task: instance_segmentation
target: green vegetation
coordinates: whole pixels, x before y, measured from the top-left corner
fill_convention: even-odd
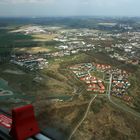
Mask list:
[[[37,41],[33,40],[36,38],[31,35],[25,35],[21,33],[19,33],[9,32],[12,30],[8,29],[0,29],[0,55],[9,56],[9,55],[14,48],[24,48],[39,47],[43,45],[44,46],[52,51],[55,51],[58,50],[53,47],[60,44],[60,42],[54,41]]]
[[[10,30],[6,29],[0,29],[0,55],[7,56],[9,56],[9,54],[12,50],[14,47],[19,47],[28,46],[32,45],[30,46],[37,44],[35,43],[34,43],[31,41],[32,37],[28,35],[24,35],[20,33],[11,33]]]
[[[10,64],[6,63],[8,64],[1,64],[0,69],[1,77],[7,81],[8,81],[8,83],[12,89],[18,92],[23,92],[28,93],[32,91],[36,91],[37,88],[40,88],[36,85],[35,87],[33,81],[34,75],[30,73],[26,73],[22,75],[11,74],[9,73],[5,73],[4,70],[8,69],[16,71],[20,70],[19,67],[18,67],[15,65]]]
[[[92,70],[91,75],[101,79],[105,78],[104,77],[104,73],[96,70],[97,71],[93,71]]]
[[[134,105],[135,111],[136,109],[139,113],[140,111],[140,83],[139,79],[140,75],[140,67],[135,73],[133,77],[131,78],[132,84],[132,88],[130,89],[132,93],[133,91],[134,97]]]
[[[59,81],[63,81],[65,79],[61,77],[63,76],[61,76],[55,71],[51,70],[47,70],[44,74]]]
[[[105,105],[106,101],[106,99],[102,98],[97,98],[93,104],[92,103],[91,109],[95,114],[100,112],[104,105]]]
[[[78,121],[79,123],[79,119],[80,121],[83,117],[85,113],[86,107],[86,105],[82,105],[79,110],[77,116],[73,121],[72,124],[76,125],[77,123]]]
[[[22,42],[27,41],[28,41],[32,39],[34,39],[29,35],[25,35],[21,33],[13,33],[9,31],[11,30],[4,29],[0,29],[0,47],[8,46],[13,47],[13,45],[15,45],[17,41],[21,42],[24,41]]]
[[[84,53],[79,53],[79,54],[71,56],[66,56],[62,58],[63,63],[62,61],[61,66],[61,68],[67,68],[69,66],[73,66],[71,65],[82,63],[86,63],[93,62],[93,58],[88,55]]]
[[[55,46],[51,45],[53,46],[49,45],[46,45],[42,47],[49,49],[47,50],[51,50],[48,52],[54,52],[58,51],[57,47],[56,49]]]
[[[140,112],[140,97],[138,96],[135,100],[134,104],[135,108],[136,111]]]
[[[110,130],[110,134],[113,138],[114,137],[118,135],[118,132],[115,128],[111,127]]]

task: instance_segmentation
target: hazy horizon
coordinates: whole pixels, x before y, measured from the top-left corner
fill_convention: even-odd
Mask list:
[[[0,0],[0,17],[58,17],[77,16],[106,16],[113,17],[111,16],[118,17],[120,16],[125,17],[123,16],[130,17],[140,17],[140,1],[136,0],[68,0],[42,0]]]

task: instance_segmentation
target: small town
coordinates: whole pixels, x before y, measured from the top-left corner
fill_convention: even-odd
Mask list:
[[[93,30],[84,30],[80,29],[69,31],[71,30],[65,30],[57,28],[53,28],[53,32],[55,32],[56,36],[53,40],[54,41],[59,42],[60,45],[58,45],[52,46],[57,49],[56,50],[51,52],[45,52],[45,51],[40,53],[34,54],[23,52],[23,54],[19,55],[13,54],[12,53],[10,62],[24,67],[31,70],[43,69],[48,63],[47,58],[54,58],[75,55],[81,52],[89,52],[93,51],[98,52],[105,52],[110,58],[111,59],[115,59],[122,62],[126,64],[139,65],[140,61],[139,50],[140,47],[138,43],[139,39],[139,33],[137,32],[130,32],[121,34],[121,33],[117,34],[105,33],[101,33]],[[46,28],[42,26],[31,26],[22,30],[17,31],[19,32],[29,32],[32,34],[38,34],[43,32],[43,34],[50,32],[52,35],[51,29],[50,27]],[[124,44],[123,43],[119,44],[120,43],[109,46],[98,44],[88,43],[96,41],[101,42],[107,40],[113,41],[114,37],[118,40],[122,38],[124,39],[128,38],[128,43]],[[88,40],[90,41],[86,42],[84,38],[86,38],[89,37]],[[0,58],[0,61],[2,61],[2,58]]]
[[[140,72],[140,19],[114,18],[116,17],[109,18],[105,17],[101,18],[83,17],[41,18],[34,18],[23,18],[20,22],[20,18],[10,19],[1,19],[0,22],[0,104],[1,108],[8,112],[16,107],[25,106],[29,104],[33,105],[39,125],[48,132],[47,130],[53,129],[52,134],[54,135],[57,130],[65,135],[67,137],[61,137],[60,139],[54,138],[56,140],[129,140],[139,140],[138,135],[140,136],[139,131],[140,125],[136,123],[140,117],[140,86],[139,82]],[[0,119],[0,132],[1,130],[1,117]]]
[[[22,55],[18,55],[20,56],[12,55],[11,58],[10,62],[12,63],[20,66],[30,70],[32,71],[35,70],[39,70],[43,69],[43,68],[48,66],[48,62],[47,60],[43,58],[38,55],[26,54]]]

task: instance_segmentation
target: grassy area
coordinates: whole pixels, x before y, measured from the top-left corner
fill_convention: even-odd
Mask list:
[[[131,93],[133,93],[134,101],[134,105],[135,111],[136,109],[139,113],[140,111],[140,83],[139,79],[140,75],[140,66],[137,71],[131,76],[133,77],[130,77],[131,85],[132,83],[130,90]]]
[[[33,39],[33,37],[29,35],[25,35],[20,33],[10,33],[9,30],[4,29],[0,29],[0,47],[7,46],[12,46],[16,41],[27,40],[25,41],[29,40],[28,41],[32,39]]]
[[[8,28],[4,28],[6,29],[0,29],[0,55],[5,54],[9,55],[10,52],[14,50],[13,49],[14,47],[16,51],[24,51],[36,53],[40,51],[39,50],[44,52],[53,51],[57,51],[57,49],[53,47],[59,44],[61,43],[59,42],[51,40],[56,36],[54,35],[46,35],[42,34],[38,35],[25,35],[21,33],[9,32],[12,30]]]
[[[30,41],[33,39],[31,36],[22,34],[20,33],[10,33],[10,30],[8,29],[0,29],[0,55],[5,54],[9,55],[9,54],[12,50],[14,47],[21,47],[25,46],[23,47],[27,46],[25,47],[36,45],[37,43],[38,42],[34,42]]]
[[[25,73],[26,74],[20,75],[7,73],[3,72],[8,69],[11,70],[17,71],[21,70],[20,71],[22,70],[20,69],[14,65],[6,63],[2,65],[0,65],[0,78],[4,79],[7,83],[5,84],[2,79],[1,83],[0,81],[0,88],[2,88],[6,90],[9,90],[13,92],[13,95],[8,96],[4,96],[0,97],[1,106],[2,108],[6,108],[11,109],[11,108],[27,104],[28,103],[34,102],[35,98],[35,97],[32,91],[37,89],[34,89],[39,87],[33,85],[32,82],[33,76],[29,74]]]
[[[106,98],[100,97],[101,98],[98,97],[92,105],[91,108],[91,112],[92,110],[95,114],[100,112],[101,110],[104,106],[107,101],[106,102]]]
[[[54,34],[49,34],[51,35],[43,34],[39,34],[35,35],[32,35],[32,36],[34,39],[34,41],[44,41],[42,42],[47,41],[51,41],[57,36]]]
[[[104,78],[104,73],[99,71],[94,71],[90,72],[92,76],[94,76],[103,80]]]
[[[47,88],[48,86],[47,93],[49,96],[54,96],[59,95],[57,96],[64,95],[73,95],[73,93],[75,90],[75,88],[77,92],[79,92],[84,88],[84,84],[75,78],[73,74],[68,70],[67,71],[67,66],[69,66],[74,63],[77,63],[87,61],[88,57],[86,54],[77,54],[79,55],[67,56],[63,57],[60,59],[61,58],[51,59],[49,62],[49,68],[42,70],[41,73],[42,74],[47,78],[46,84]]]
[[[54,61],[52,61],[49,66],[50,67],[41,71],[42,74],[48,77],[48,79],[46,83],[47,87],[48,87],[48,91],[47,92],[52,94],[50,95],[72,95],[73,90],[73,86],[72,88],[70,84],[69,86],[68,79],[68,78],[59,72],[60,64],[58,62]]]
[[[18,71],[23,69],[15,65],[9,64],[8,63],[6,64],[1,65],[0,70],[1,78],[6,79],[4,80],[8,81],[8,83],[15,91],[20,92],[30,93],[32,91],[36,91],[37,87],[38,88],[40,87],[34,86],[33,79],[35,77],[34,75],[30,73],[26,73],[22,75],[13,74],[9,73],[6,73],[3,71],[7,70],[7,69],[16,71],[16,70]]]

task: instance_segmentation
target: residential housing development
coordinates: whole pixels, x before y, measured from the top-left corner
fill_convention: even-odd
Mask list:
[[[130,86],[131,85],[128,79],[130,74],[127,72],[123,70],[117,68],[113,68],[109,65],[105,64],[87,63],[81,63],[83,64],[79,64],[69,67],[70,71],[71,69],[72,71],[78,79],[86,84],[86,90],[90,93],[96,94],[94,93],[106,94],[108,91],[107,83],[109,83],[109,77],[111,73],[113,76],[111,85],[111,95],[112,95],[116,97],[120,98],[128,102],[130,102],[134,99],[128,94],[128,89]]]

